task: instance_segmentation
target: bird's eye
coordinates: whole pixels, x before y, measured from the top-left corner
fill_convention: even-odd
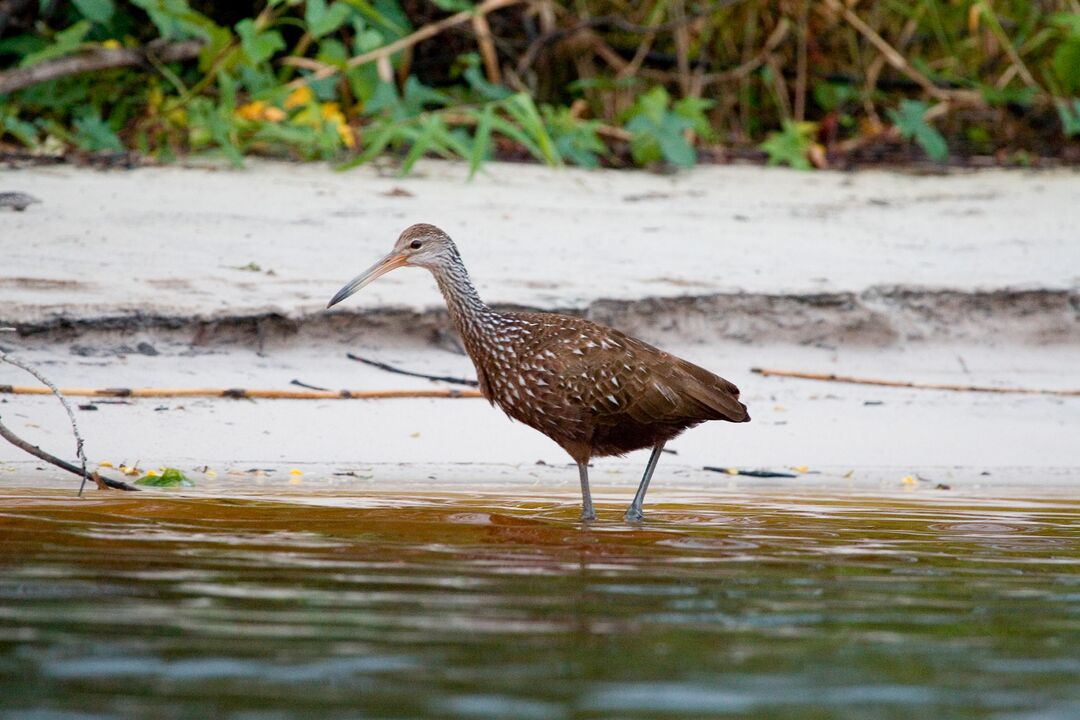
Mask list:
[[[419,240],[415,240],[411,242],[410,247],[413,249],[420,249],[422,246],[422,242]]]

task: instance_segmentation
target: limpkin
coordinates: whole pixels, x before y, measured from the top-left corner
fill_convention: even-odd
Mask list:
[[[332,307],[384,274],[399,267],[416,266],[431,271],[446,301],[452,320],[475,367],[482,395],[511,417],[547,435],[568,453],[579,468],[584,520],[596,519],[587,478],[590,458],[617,455],[652,447],[652,453],[637,491],[624,517],[629,521],[641,521],[643,499],[665,443],[686,430],[710,419],[744,423],[750,419],[734,384],[706,370],[609,327],[576,317],[551,313],[495,311],[482,302],[469,277],[455,245],[447,234],[431,224],[414,224],[402,232],[391,252],[342,288],[327,305]]]

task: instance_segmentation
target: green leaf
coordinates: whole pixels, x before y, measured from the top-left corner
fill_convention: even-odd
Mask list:
[[[189,140],[194,148],[212,146],[216,145],[236,167],[243,167],[243,156],[234,138],[235,121],[232,107],[235,103],[235,98],[227,93],[229,80],[225,79],[226,74],[222,72],[217,76],[222,89],[222,104],[215,104],[207,97],[197,97],[188,104],[189,126]]]
[[[495,109],[492,104],[487,104],[479,115],[475,133],[469,155],[469,179],[471,180],[479,169],[483,161],[487,159],[490,154],[491,142],[490,138]]]
[[[1029,108],[1038,92],[1035,88],[1027,87],[1018,88],[1010,87],[1000,89],[993,86],[983,86],[979,88],[984,99],[988,104],[1000,107],[1008,105],[1016,105]]]
[[[316,38],[320,38],[340,28],[350,13],[350,8],[342,2],[334,2],[328,7],[325,0],[307,0],[305,8],[305,20],[308,32]]]
[[[1071,108],[1069,102],[1065,100],[1059,101],[1057,107],[1063,128],[1063,133],[1068,137],[1080,135],[1080,99],[1072,99]]]
[[[462,75],[471,88],[485,100],[502,100],[511,96],[513,92],[507,88],[490,82],[485,78],[480,68],[480,59],[478,53],[467,53],[458,59],[465,63],[466,67]]]
[[[133,4],[143,9],[158,29],[163,39],[180,40],[194,37],[209,39],[211,30],[217,27],[209,18],[191,9],[186,0],[130,0]]]
[[[1080,39],[1080,13],[1072,13],[1063,12],[1050,15],[1050,22],[1055,25],[1063,29],[1074,38]]]
[[[387,31],[392,36],[391,40],[396,40],[406,35],[412,30],[412,26],[397,0],[377,0],[373,3],[363,0],[340,0],[357,11],[363,18]]]
[[[73,3],[82,15],[89,20],[98,23],[105,23],[109,21],[115,12],[115,7],[112,0],[73,0]]]
[[[81,20],[64,30],[56,33],[52,43],[38,51],[25,56],[19,64],[20,67],[29,67],[44,61],[73,53],[81,48],[84,39],[93,26],[89,20]]]
[[[665,130],[657,137],[662,154],[667,161],[682,167],[692,167],[696,161],[696,152],[687,140],[683,132],[685,128],[677,123],[672,123],[670,119],[665,119]]]
[[[404,176],[408,174],[416,163],[428,150],[432,145],[434,140],[433,127],[430,122],[426,122],[422,126],[418,135],[414,138],[411,146],[400,168],[399,175]]]
[[[14,137],[25,146],[32,149],[38,145],[38,134],[37,129],[32,123],[21,120],[13,115],[5,115],[0,126],[4,131]]]
[[[233,40],[232,32],[227,28],[211,24],[203,28],[205,32],[207,39],[199,54],[199,70],[205,73],[210,71],[215,62],[230,45]],[[238,55],[235,48],[230,55]]]
[[[401,139],[404,128],[396,122],[387,121],[372,132],[373,128],[369,126],[363,137],[366,146],[363,152],[356,158],[340,165],[338,169],[343,171],[370,161],[382,153],[391,142]]]
[[[47,41],[35,35],[27,34],[23,34],[7,38],[0,39],[0,53],[5,54],[11,54],[19,56],[25,56],[39,51],[48,45]]]
[[[452,103],[451,98],[445,94],[425,85],[414,76],[410,75],[405,84],[402,104],[400,109],[406,113],[406,117],[416,116],[430,107],[444,107]]]
[[[837,110],[846,105],[855,101],[858,97],[858,89],[853,85],[848,83],[832,82],[822,82],[814,84],[812,93],[816,104],[826,112]]]
[[[431,0],[431,2],[443,11],[455,13],[474,9],[474,3],[467,0]]]
[[[669,110],[670,96],[663,87],[658,86],[639,97],[629,111],[629,118],[624,127],[632,133],[630,144],[631,154],[636,164],[643,166],[662,161],[685,167],[692,166],[697,160],[696,152],[686,138],[685,131],[700,128],[712,133],[703,112],[709,105],[705,100],[685,99],[677,103],[677,111]]]
[[[948,147],[945,139],[938,130],[927,123],[924,118],[925,113],[929,110],[929,106],[923,102],[904,99],[901,103],[898,110],[889,109],[888,114],[901,136],[907,139],[913,139],[926,153],[931,159],[939,162],[948,158]]]
[[[167,468],[159,475],[154,475],[148,474],[135,481],[136,485],[156,487],[195,487],[195,482],[190,479],[181,471],[175,468]]]
[[[545,123],[561,156],[569,160],[576,165],[593,169],[599,165],[599,154],[606,154],[607,148],[596,132],[601,122],[593,120],[581,120],[573,117],[569,108],[544,105],[541,109]]]
[[[702,98],[690,97],[685,97],[676,102],[673,107],[674,114],[686,120],[697,135],[704,139],[710,139],[713,135],[713,129],[705,112],[715,105],[714,101]]]
[[[241,39],[241,45],[249,61],[254,64],[258,64],[270,59],[276,52],[282,50],[286,47],[285,42],[280,33],[275,30],[259,30],[252,19],[248,18],[241,21],[234,26]]]
[[[497,114],[492,117],[492,121],[493,130],[525,147],[532,156],[539,161],[544,161],[544,153],[529,135],[520,128]]]
[[[813,142],[812,134],[815,128],[814,123],[797,123],[785,120],[781,132],[772,132],[760,146],[768,155],[767,165],[786,164],[793,168],[801,170],[811,170],[812,166],[808,158],[808,154]]]
[[[541,152],[539,158],[549,165],[555,166],[561,164],[561,158],[545,127],[542,119],[531,97],[525,93],[518,93],[504,101],[503,106],[507,112],[529,136]]]
[[[74,121],[74,141],[84,150],[92,152],[105,151],[122,152],[124,148],[119,138],[111,128],[101,119],[100,115],[94,114],[79,118]]]
[[[1060,43],[1055,50],[1052,57],[1052,65],[1055,75],[1061,83],[1063,94],[1073,95],[1080,90],[1080,39],[1075,38]]]

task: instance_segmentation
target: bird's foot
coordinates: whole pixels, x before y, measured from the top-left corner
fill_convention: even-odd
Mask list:
[[[644,520],[644,516],[642,510],[635,506],[631,505],[624,514],[624,520],[629,523],[640,523]]]
[[[583,509],[580,516],[580,520],[583,522],[591,522],[596,520],[596,513],[592,507],[588,507]]]

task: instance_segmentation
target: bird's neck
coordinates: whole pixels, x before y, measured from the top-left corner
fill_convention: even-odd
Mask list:
[[[486,348],[493,342],[500,326],[500,315],[485,304],[480,298],[468,275],[463,264],[459,261],[446,267],[434,271],[434,276],[447,305],[451,319],[462,338],[468,353],[475,362],[482,358]]]

